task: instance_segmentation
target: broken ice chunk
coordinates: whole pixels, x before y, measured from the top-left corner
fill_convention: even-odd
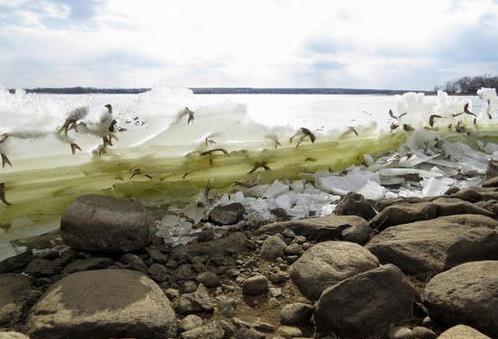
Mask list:
[[[284,184],[277,180],[276,180],[267,188],[263,196],[269,198],[278,196],[289,191],[289,186]]]

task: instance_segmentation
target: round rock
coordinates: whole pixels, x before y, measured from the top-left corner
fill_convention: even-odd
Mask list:
[[[209,217],[212,222],[219,225],[229,225],[234,224],[241,220],[244,213],[245,209],[243,205],[239,203],[229,203],[231,204],[217,206],[213,208],[209,214]]]
[[[314,309],[312,305],[304,303],[293,303],[284,306],[280,312],[281,322],[284,325],[297,325],[304,324],[309,322],[313,313]]]
[[[341,241],[328,241],[317,244],[306,251],[297,261],[293,263],[290,269],[291,278],[305,296],[313,300],[318,299],[323,290],[347,278],[368,270],[375,268],[379,265],[377,258],[366,249],[359,245],[354,243]]]
[[[426,286],[424,292],[424,303],[428,309],[431,318],[450,325],[467,324],[492,337],[498,337],[498,261],[476,261],[459,265],[432,278]]]
[[[264,241],[261,248],[260,254],[261,258],[272,261],[279,257],[283,254],[285,249],[287,245],[279,236],[275,235],[272,236],[268,236]]]
[[[251,277],[244,281],[243,286],[243,293],[247,295],[259,295],[263,294],[268,293],[269,289],[269,282],[267,278],[265,276],[261,275],[256,275]]]
[[[69,246],[80,250],[110,253],[117,253],[137,251],[143,249],[149,241],[149,236],[151,221],[144,207],[138,203],[106,196],[86,195],[80,197],[68,207],[61,219],[61,235],[64,242]]]
[[[473,328],[465,325],[457,325],[447,330],[437,337],[439,339],[492,339],[487,336]]]
[[[31,338],[82,338],[119,338],[123,337],[154,338],[174,337],[176,333],[176,318],[169,301],[162,292],[159,286],[141,272],[122,269],[107,269],[101,270],[80,272],[71,274],[55,283],[31,310],[27,324],[28,333]]]

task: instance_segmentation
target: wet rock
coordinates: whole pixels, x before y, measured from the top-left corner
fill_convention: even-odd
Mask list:
[[[75,272],[91,270],[99,269],[103,269],[108,267],[113,264],[113,260],[103,257],[91,257],[84,259],[78,260],[71,263],[64,268],[62,273],[65,274],[75,273]]]
[[[33,276],[37,277],[42,276],[48,276],[53,275],[59,272],[62,268],[59,261],[54,260],[50,260],[39,258],[35,258],[29,263],[23,271],[27,274]]]
[[[170,275],[169,272],[165,266],[160,264],[154,263],[147,270],[147,272],[154,281],[159,282],[163,282],[168,280]]]
[[[201,312],[212,312],[214,309],[212,300],[207,289],[203,284],[199,284],[196,291],[191,293],[186,293],[181,296],[178,301],[176,307],[176,311],[181,314],[187,314]]]
[[[128,266],[129,269],[145,272],[147,271],[147,267],[142,259],[138,256],[134,254],[128,253],[127,253],[122,256],[121,256],[119,260],[124,264]]]
[[[433,219],[442,216],[446,216],[458,214],[476,214],[491,217],[494,215],[489,211],[469,202],[454,198],[439,198],[429,202],[409,203],[403,203],[390,206],[381,211],[375,218],[370,221],[370,226],[378,230],[383,230],[391,226],[410,223],[418,221]]]
[[[399,326],[394,326],[389,329],[388,334],[389,339],[412,339],[414,338],[414,334],[410,328]]]
[[[181,334],[181,338],[186,339],[222,339],[224,336],[224,330],[216,321],[212,321],[207,324],[203,326],[192,329]]]
[[[151,220],[144,207],[137,203],[105,196],[86,195],[80,197],[68,207],[61,219],[61,235],[64,243],[73,248],[89,251],[108,253],[130,252],[143,249],[149,243]]]
[[[420,326],[417,326],[412,329],[414,338],[425,339],[434,339],[438,336],[437,335],[435,332],[428,328]]]
[[[408,274],[415,274],[427,272],[440,272],[463,262],[486,259],[498,259],[498,221],[492,219],[485,216],[484,215],[459,215],[442,217],[435,219],[390,227],[373,238],[366,246],[371,252],[377,256],[382,263],[393,263]]]
[[[285,338],[293,338],[300,337],[303,335],[302,331],[298,328],[297,327],[285,326],[281,326],[277,329],[277,333],[281,336]]]
[[[15,256],[11,257],[0,262],[0,273],[8,273],[13,271],[19,268],[21,268],[29,264],[30,261],[34,258],[31,250],[28,251],[24,252]]]
[[[265,240],[262,245],[260,254],[261,258],[272,261],[279,257],[283,254],[285,249],[287,245],[280,237],[275,235],[276,236],[268,236]]]
[[[161,264],[165,264],[168,260],[168,256],[157,249],[155,248],[148,247],[147,249],[146,247],[147,254],[150,256],[153,261]]]
[[[186,331],[199,327],[203,325],[203,321],[202,318],[196,315],[190,314],[192,315],[188,315],[181,320],[179,326],[179,327],[182,332]]]
[[[209,217],[212,222],[219,225],[228,225],[235,224],[241,220],[244,213],[245,209],[243,205],[239,203],[229,203],[231,204],[217,206],[212,209],[209,214]]]
[[[0,274],[0,328],[3,325],[8,325],[17,321],[20,319],[25,300],[29,293],[31,287],[29,279],[23,275],[10,273],[6,273],[4,274]]]
[[[386,335],[391,324],[399,323],[411,317],[414,302],[418,297],[415,290],[400,270],[393,265],[385,265],[356,275],[326,289],[322,294],[316,305],[315,320],[319,331],[325,333],[332,331],[340,336],[351,338],[381,337]]]
[[[433,319],[449,325],[456,325],[462,323],[469,325],[492,337],[498,337],[498,281],[497,277],[498,267],[498,261],[476,261],[460,265],[433,277],[426,286],[424,292],[424,303]]]
[[[269,292],[269,282],[267,278],[265,276],[261,275],[255,275],[245,280],[242,287],[243,291],[244,294],[253,296],[258,295],[265,294]]]
[[[376,267],[379,265],[377,258],[364,248],[359,245],[350,242],[338,241],[328,241],[319,243],[308,250],[290,267],[290,274],[292,279],[302,293],[310,299],[314,300],[318,299],[323,290],[347,278]]]
[[[321,241],[339,239],[342,237],[342,231],[353,226],[364,224],[368,224],[363,218],[356,216],[344,216],[330,215],[332,216],[305,219],[271,223],[263,226],[258,229],[257,233],[261,234],[265,233],[270,234],[276,234],[288,229],[293,231],[297,235],[305,236],[308,240]]]
[[[21,333],[12,331],[8,331],[4,332],[5,331],[0,331],[0,339],[31,339],[25,335]]]
[[[214,288],[220,285],[220,282],[218,277],[215,273],[207,271],[208,272],[203,272],[198,274],[196,277],[196,282],[201,283],[205,286],[209,288]]]
[[[437,337],[437,339],[491,339],[491,338],[471,327],[464,325],[460,324],[453,327],[447,330]]]
[[[295,325],[306,324],[310,322],[312,315],[314,311],[314,306],[304,303],[293,303],[284,306],[280,312],[281,323],[285,325]]]
[[[339,202],[333,212],[338,215],[353,215],[361,217],[365,219],[365,220],[369,220],[376,216],[376,212],[374,209],[362,195],[354,192],[350,192]]]
[[[118,338],[122,337],[157,338],[172,337],[176,335],[176,318],[168,300],[159,287],[150,279],[140,272],[122,269],[106,269],[101,270],[72,273],[54,284],[30,312],[27,324],[28,334],[33,338]]]

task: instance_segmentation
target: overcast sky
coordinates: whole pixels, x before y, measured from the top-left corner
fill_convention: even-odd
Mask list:
[[[0,85],[7,87],[70,86],[132,87],[173,86],[206,87],[329,87],[428,89],[458,76],[498,72],[498,0],[217,0],[0,0]]]

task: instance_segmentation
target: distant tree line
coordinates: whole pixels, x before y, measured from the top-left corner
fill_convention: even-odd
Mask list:
[[[439,90],[443,90],[449,94],[472,95],[476,95],[477,90],[483,87],[490,88],[494,88],[498,90],[498,76],[493,76],[489,74],[484,75],[476,76],[467,76],[457,79],[449,81],[443,86],[439,86],[434,89]]]

